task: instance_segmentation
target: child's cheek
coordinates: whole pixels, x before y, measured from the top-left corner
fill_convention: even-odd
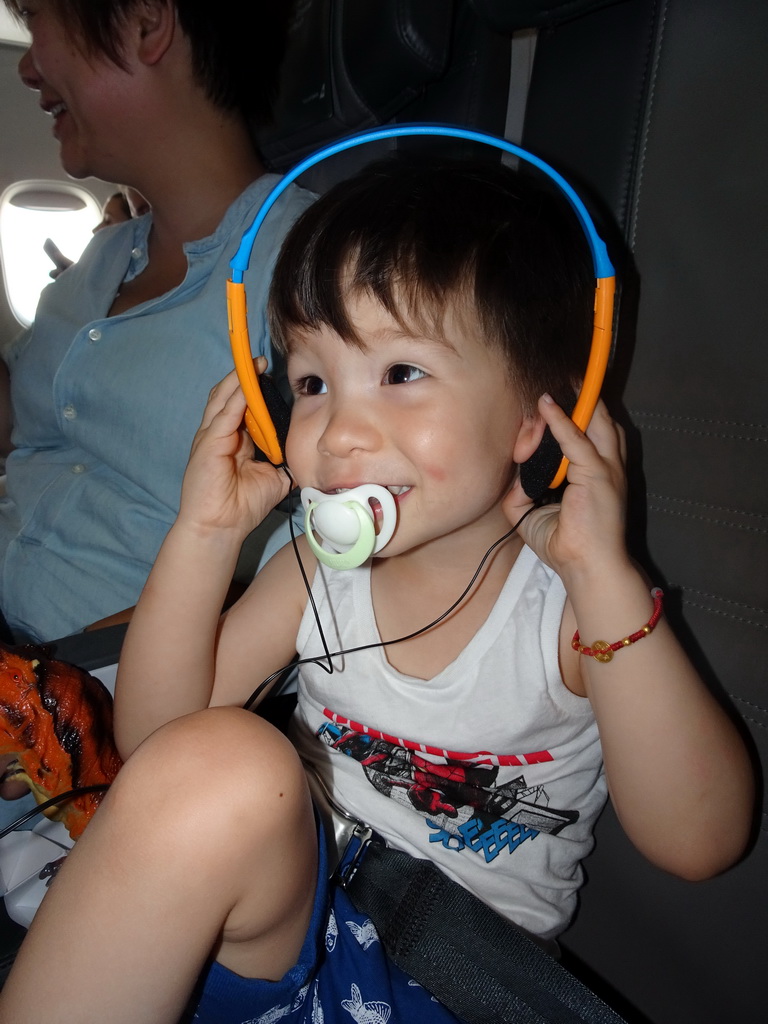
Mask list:
[[[450,468],[442,464],[428,464],[425,468],[425,475],[430,479],[437,483],[443,483],[450,475]]]
[[[301,481],[306,475],[305,459],[301,458],[303,449],[298,436],[299,432],[289,428],[285,446],[285,458],[292,475],[299,486],[302,486]]]

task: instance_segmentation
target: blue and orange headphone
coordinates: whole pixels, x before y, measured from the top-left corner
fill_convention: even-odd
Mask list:
[[[581,430],[586,430],[598,400],[610,357],[616,276],[605,246],[583,202],[566,180],[546,162],[518,146],[495,136],[459,127],[410,124],[375,129],[349,136],[315,152],[294,166],[267,195],[252,224],[246,231],[230,264],[231,277],[227,282],[227,301],[230,338],[235,366],[247,403],[245,423],[253,442],[275,466],[284,465],[283,445],[288,419],[279,407],[281,400],[273,389],[267,389],[268,378],[260,379],[254,368],[248,330],[244,276],[258,231],[275,202],[298,177],[319,163],[339,153],[373,142],[416,136],[451,138],[489,145],[537,167],[559,188],[571,205],[585,234],[591,253],[596,281],[592,342],[582,385],[571,418]],[[565,479],[568,461],[557,448],[554,460],[540,448],[523,467],[522,484],[529,496],[537,501],[548,489],[555,490]]]

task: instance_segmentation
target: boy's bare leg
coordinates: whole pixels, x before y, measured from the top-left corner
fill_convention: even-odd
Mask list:
[[[257,716],[233,708],[215,708],[182,718],[155,732],[130,758],[44,899],[0,998],[0,1020],[2,1024],[120,1022],[151,1021],[155,1024],[177,1021],[201,968],[211,953],[237,973],[276,980],[296,962],[310,920],[315,887],[317,852],[315,825],[303,770],[289,741]]]

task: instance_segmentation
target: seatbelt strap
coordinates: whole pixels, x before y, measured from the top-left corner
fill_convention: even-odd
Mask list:
[[[349,849],[337,878],[358,910],[369,915],[391,960],[468,1024],[625,1024],[623,1019],[530,938],[464,888],[443,875],[431,862],[415,858],[373,841],[364,852]],[[344,870],[354,860],[354,871]]]

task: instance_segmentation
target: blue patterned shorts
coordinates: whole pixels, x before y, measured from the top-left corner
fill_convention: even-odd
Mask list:
[[[321,827],[319,834],[320,851],[317,887],[311,922],[297,964],[277,982],[243,978],[214,962],[206,977],[202,993],[193,1020],[202,1024],[343,1024],[413,1024],[459,1024],[459,1019],[388,959],[370,919],[356,910],[342,889],[329,885],[324,836]]]

